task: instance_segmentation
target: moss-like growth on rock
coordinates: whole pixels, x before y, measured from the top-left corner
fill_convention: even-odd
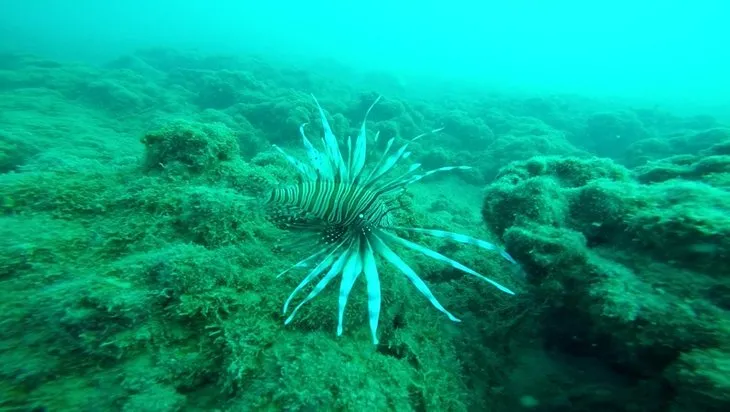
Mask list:
[[[166,125],[155,131],[147,133],[141,140],[146,149],[144,167],[148,170],[156,170],[181,168],[192,173],[200,173],[209,171],[221,163],[239,156],[239,150],[238,141],[229,128],[222,124],[205,124],[188,121],[177,121]]]
[[[730,270],[727,258],[730,254],[730,227],[728,223],[730,196],[726,191],[702,183],[683,180],[666,180],[652,186],[635,181],[630,171],[608,160],[549,157],[516,162],[501,170],[496,180],[485,192],[483,217],[493,230],[502,236],[509,251],[524,267],[538,297],[547,301],[543,332],[548,343],[567,353],[594,357],[638,381],[649,379],[659,383],[675,362],[699,351],[710,350],[714,355],[730,337],[730,325],[726,321],[727,307],[718,296],[710,296],[707,292],[725,282],[722,275]],[[694,392],[725,407],[721,384],[707,383],[708,377],[693,379],[677,374],[673,383],[678,394],[676,405],[686,405]]]

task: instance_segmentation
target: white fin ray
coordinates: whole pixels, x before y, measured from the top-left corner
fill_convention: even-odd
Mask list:
[[[449,319],[456,322],[460,322],[460,320],[454,316],[443,307],[436,298],[425,283],[409,265],[405,262],[380,239],[375,234],[370,238],[374,249],[377,253],[403,273],[414,285],[430,302],[434,307],[443,313],[446,314]]]
[[[410,152],[406,153],[408,146],[413,142],[427,135],[434,134],[444,129],[442,128],[438,128],[421,134],[411,139],[406,143],[394,154],[389,157],[373,172],[368,180],[368,183],[372,183],[382,176],[389,172],[397,163],[397,162],[403,158],[407,158],[410,154]]]
[[[406,185],[402,184],[407,181],[415,171],[421,167],[421,163],[413,163],[406,172],[391,180],[387,183],[382,185],[383,186],[377,185],[375,190],[379,191],[384,190],[383,195],[389,194],[387,193],[396,187],[399,188]]]
[[[378,170],[388,157],[389,152],[396,138],[390,138],[386,144],[386,146],[378,161],[373,167],[369,174],[364,183],[366,184],[373,181],[373,177],[376,171]]]
[[[366,279],[368,298],[368,304],[369,324],[372,336],[373,344],[378,344],[377,333],[381,304],[381,292],[379,276],[376,262],[374,252],[369,240],[365,241],[365,249],[363,259],[363,271]]]
[[[315,277],[319,276],[323,271],[332,265],[335,259],[333,255],[336,251],[340,249],[343,243],[341,243],[331,250],[323,260],[308,273],[308,274],[291,293],[285,303],[283,308],[283,312],[285,315],[288,310],[289,305],[291,301],[299,291],[312,281]]]
[[[278,146],[274,144],[273,146],[278,152],[282,154],[287,161],[296,168],[299,173],[305,178],[312,179],[316,178],[316,174],[311,168],[311,167],[292,156],[288,154],[282,149]]]
[[[315,266],[290,294],[284,304],[282,311],[283,314],[286,314],[290,303],[297,293],[325,270],[331,266],[334,260],[333,254],[329,254],[316,266]]]
[[[320,151],[316,149],[306,135],[304,129],[308,123],[304,123],[300,125],[299,131],[310,162],[314,169],[319,172],[320,176],[328,180],[332,180],[333,177],[331,164]]]
[[[422,179],[437,173],[455,170],[471,170],[473,167],[465,166],[448,166],[427,171],[422,174],[413,176],[408,176],[408,173],[398,179],[396,179],[387,184],[383,189],[383,195],[388,195],[398,191]]]
[[[329,283],[329,282],[341,272],[347,257],[349,256],[349,248],[347,252],[342,253],[330,268],[326,274],[317,284],[307,297],[298,304],[293,311],[285,321],[287,325],[291,322],[299,309],[306,303],[318,295]]]
[[[281,272],[276,276],[277,279],[292,270],[296,268],[305,268],[309,266],[309,263],[321,255],[329,249],[329,247],[326,247],[300,261]]]
[[[343,331],[343,325],[344,313],[348,298],[354,284],[358,277],[362,273],[363,267],[363,260],[360,253],[361,247],[361,242],[359,238],[357,238],[350,247],[352,252],[344,266],[342,273],[342,277],[340,285],[340,291],[338,301],[338,317],[337,336],[341,336]]]
[[[346,168],[348,171],[348,178],[352,178],[353,177],[351,171],[352,171],[353,155],[353,151],[352,136],[348,136],[347,143],[347,148],[348,156],[346,164]]]
[[[486,250],[496,251],[505,259],[514,264],[518,263],[504,250],[489,242],[462,234],[457,233],[431,229],[396,226],[392,226],[393,229],[415,232],[450,240],[460,243],[473,245]]]
[[[512,295],[516,294],[506,287],[493,280],[482,275],[470,268],[431,249],[430,249],[387,232],[383,232],[383,236],[389,240],[408,248],[414,250],[434,259],[449,264],[454,268],[476,277],[489,283],[501,291]]]
[[[365,164],[366,159],[367,141],[366,123],[369,115],[374,106],[379,102],[382,96],[379,96],[371,105],[366,112],[355,144],[355,153],[353,160],[351,171],[351,175],[353,182],[359,178]]]
[[[347,181],[347,169],[339,147],[339,145],[327,119],[323,109],[314,95],[312,95],[320,115],[324,135],[323,139],[325,150],[333,166],[333,173],[335,174],[339,173],[339,178],[343,181]]]
[[[406,143],[401,147],[393,154],[386,159],[380,167],[375,170],[372,176],[367,183],[372,183],[378,180],[382,176],[389,172],[397,163],[401,159],[407,148],[409,143]]]

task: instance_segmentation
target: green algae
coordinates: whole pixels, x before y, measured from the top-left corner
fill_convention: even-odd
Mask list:
[[[297,71],[250,59],[200,55],[169,50],[146,50],[115,60],[102,68],[54,62],[30,56],[10,55],[0,58],[0,268],[2,323],[0,338],[0,408],[44,407],[51,410],[465,410],[514,411],[536,407],[642,410],[723,410],[727,407],[725,374],[728,336],[727,235],[726,135],[713,119],[690,119],[570,97],[521,98],[460,90],[459,98],[445,99],[434,89],[414,93],[389,77],[365,76],[362,84],[330,67]],[[441,301],[464,321],[454,325],[432,310],[404,279],[384,269],[380,345],[373,348],[367,335],[365,285],[356,284],[348,310],[347,335],[334,337],[336,292],[328,291],[285,327],[280,306],[301,275],[274,276],[303,256],[273,247],[284,234],[262,216],[260,198],[268,188],[294,178],[284,161],[267,148],[272,144],[296,146],[298,125],[316,115],[309,91],[321,96],[337,135],[353,134],[375,88],[389,97],[372,114],[368,129],[381,131],[378,149],[391,137],[400,139],[446,125],[444,133],[413,145],[413,157],[429,168],[458,163],[475,167],[475,171],[425,182],[403,196],[397,221],[410,225],[447,228],[505,244],[522,268],[513,274],[489,255],[413,235],[413,239],[513,285],[521,294],[509,298],[440,264],[403,252]],[[592,146],[580,141],[587,131],[598,141]],[[592,157],[587,149],[614,156],[614,160]]]

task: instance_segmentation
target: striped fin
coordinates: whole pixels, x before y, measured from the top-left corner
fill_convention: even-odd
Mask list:
[[[423,254],[434,259],[448,264],[457,269],[486,281],[501,291],[513,295],[516,293],[495,281],[482,275],[462,264],[439,253],[430,249],[420,245],[384,231],[381,231],[382,236],[394,242]]]
[[[304,123],[300,125],[299,131],[311,165],[319,174],[322,177],[329,180],[333,180],[332,167],[330,162],[325,159],[322,153],[318,151],[307,137],[304,130],[305,126],[309,123]]]
[[[391,194],[391,192],[396,191],[421,180],[422,179],[437,173],[455,170],[471,170],[473,167],[465,166],[448,166],[427,171],[422,174],[408,177],[409,172],[389,183],[381,189],[384,194]]]
[[[389,172],[397,163],[402,158],[407,158],[410,154],[410,152],[406,153],[409,144],[427,135],[433,134],[443,130],[443,128],[439,128],[419,135],[411,139],[405,144],[395,153],[386,159],[371,175],[368,180],[368,183],[373,183],[381,176]],[[385,157],[385,152],[383,157]]]
[[[438,301],[428,287],[410,266],[409,266],[380,239],[376,236],[372,236],[371,239],[374,250],[386,260],[402,272],[414,285],[430,302],[434,307],[448,316],[451,321],[460,322],[460,320],[447,311]]]
[[[471,170],[473,167],[465,166],[446,166],[448,167],[443,167],[427,171],[423,174],[414,176],[406,181],[405,185],[409,185],[418,181],[426,177],[433,175],[433,174],[443,172],[455,170]]]
[[[284,156],[287,161],[297,169],[302,176],[307,178],[312,179],[316,178],[316,175],[309,166],[303,163],[297,159],[292,156],[288,154],[282,149],[278,146],[274,144],[273,147],[280,153]]]
[[[347,143],[348,158],[346,164],[348,171],[349,176],[352,176],[351,172],[352,168],[353,158],[353,151],[352,136],[348,136]]]
[[[328,155],[333,167],[333,174],[341,180],[339,181],[347,181],[348,177],[347,168],[344,162],[338,143],[334,134],[332,131],[327,119],[324,111],[314,95],[312,95],[319,112],[322,125],[324,132],[324,137],[323,139],[326,152]]]
[[[277,279],[279,278],[293,269],[298,268],[305,268],[309,266],[309,263],[321,255],[328,250],[328,248],[324,248],[291,266],[287,269],[279,273],[276,277]]]
[[[373,177],[377,170],[379,170],[382,165],[386,160],[394,142],[396,138],[389,139],[383,152],[380,158],[371,171],[365,181],[366,184],[373,181]],[[379,135],[379,131],[376,135],[376,139]]]
[[[399,176],[393,179],[378,189],[377,190],[383,191],[384,194],[392,187],[399,187],[406,186],[402,183],[404,183],[410,178],[413,173],[421,167],[421,163],[413,163],[406,172]]]
[[[378,344],[377,333],[381,304],[381,292],[379,276],[373,250],[369,240],[366,240],[363,258],[363,271],[366,278],[368,299],[369,324],[372,336],[373,344]]]
[[[338,250],[339,250],[342,244],[332,249],[322,261],[310,271],[307,275],[292,292],[289,296],[284,305],[283,310],[283,314],[287,313],[289,305],[291,301],[300,290],[310,283],[312,279],[321,274],[323,271],[331,266],[335,260],[333,254]]]
[[[321,236],[317,231],[313,230],[293,231],[296,233],[291,233],[274,246],[278,253],[281,253],[278,251],[286,251],[289,253],[310,253],[312,249],[313,251],[325,247],[328,251],[332,244],[326,244],[322,241]],[[306,266],[300,266],[303,267],[308,267],[311,261],[305,262]]]
[[[423,133],[411,139],[410,142],[416,141],[417,140],[428,135],[434,134],[444,130],[444,126],[440,128],[434,129],[430,131]]]
[[[372,176],[367,183],[371,184],[375,182],[383,175],[389,172],[403,156],[410,142],[405,144],[392,155],[387,158],[382,164],[382,165],[373,172]]]
[[[346,262],[343,269],[338,302],[338,317],[337,336],[341,336],[343,329],[343,325],[344,313],[348,298],[354,284],[358,276],[362,273],[363,265],[362,257],[360,252],[362,244],[359,237],[357,237],[350,246],[352,252]]]
[[[355,151],[351,168],[351,176],[353,182],[357,181],[363,169],[366,159],[367,142],[366,131],[366,124],[368,116],[373,108],[380,100],[382,96],[379,96],[371,105],[366,112],[355,144]]]
[[[328,272],[325,275],[310,292],[305,299],[300,302],[285,321],[287,325],[292,321],[297,312],[303,305],[317,296],[329,283],[329,282],[341,272],[348,256],[349,256],[351,252],[348,248],[345,252],[341,253],[339,257],[330,268]]]
[[[491,243],[475,238],[466,235],[439,230],[420,228],[413,228],[397,226],[393,226],[394,229],[420,233],[432,236],[439,238],[443,238],[461,243],[473,245],[491,251],[496,251],[505,259],[514,264],[518,263],[504,250]]]

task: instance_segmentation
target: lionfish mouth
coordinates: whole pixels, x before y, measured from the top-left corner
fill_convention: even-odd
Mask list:
[[[394,177],[387,177],[399,163],[409,157],[408,146],[412,142],[442,129],[437,129],[415,137],[393,151],[394,137],[388,141],[383,153],[366,168],[367,152],[366,122],[368,115],[380,97],[367,110],[355,142],[348,138],[345,158],[318,101],[314,97],[324,132],[322,151],[316,149],[304,132],[305,122],[299,129],[309,162],[303,162],[274,146],[300,174],[300,183],[273,189],[267,201],[267,207],[271,218],[280,225],[298,235],[292,245],[308,249],[309,256],[282,272],[279,277],[295,268],[312,268],[290,295],[284,304],[283,313],[287,313],[291,302],[298,292],[318,278],[318,282],[286,319],[285,324],[289,324],[302,306],[315,297],[336,277],[341,275],[338,309],[337,336],[342,335],[344,311],[352,288],[359,275],[364,274],[367,285],[369,322],[373,343],[378,344],[377,331],[381,306],[381,290],[376,256],[391,264],[410,280],[432,305],[453,321],[460,321],[444,308],[416,272],[392,250],[391,245],[399,245],[450,265],[455,268],[485,281],[505,293],[514,294],[511,290],[456,261],[430,249],[395,235],[398,231],[419,233],[495,251],[511,263],[516,263],[512,257],[503,250],[488,242],[460,234],[438,230],[396,226],[392,215],[398,197],[407,186],[433,174],[458,169],[471,169],[465,166],[444,167],[419,173],[420,164],[413,164],[403,173]]]

